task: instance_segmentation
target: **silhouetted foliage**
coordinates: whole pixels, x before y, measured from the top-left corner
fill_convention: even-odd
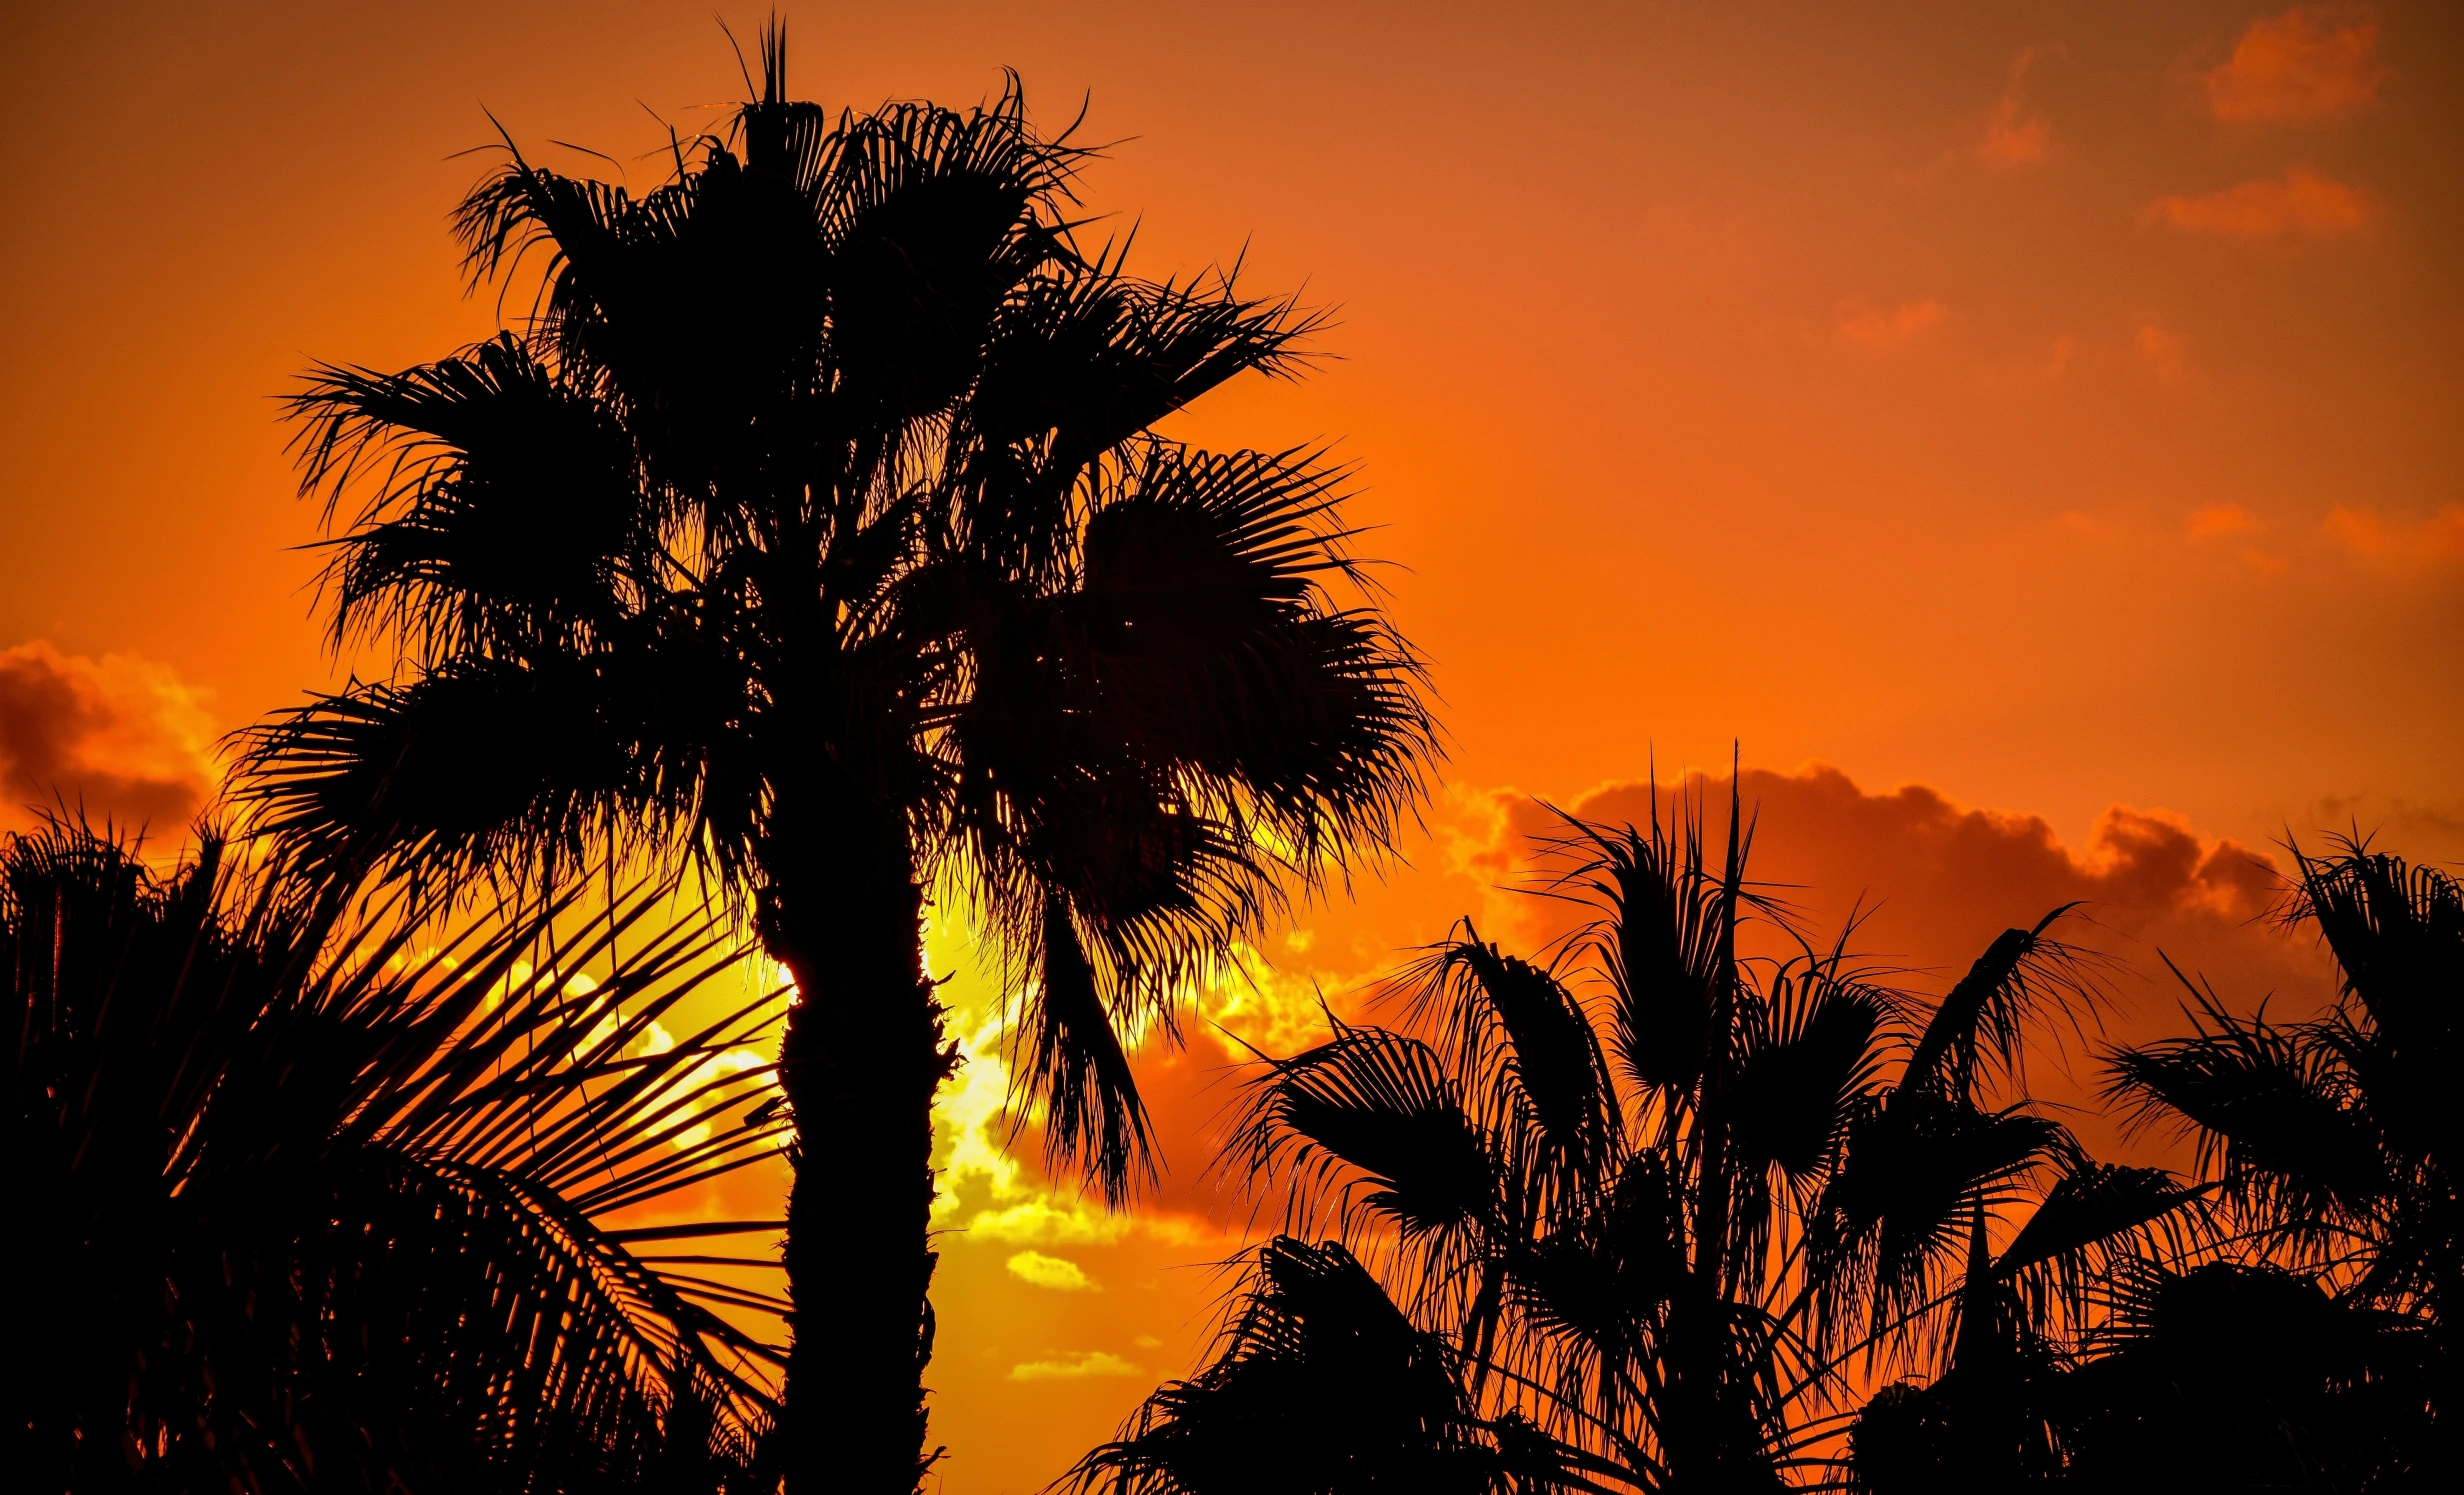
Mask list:
[[[775,1152],[780,1124],[761,1119],[768,1067],[713,1067],[713,1056],[770,1026],[747,1008],[654,1052],[650,1028],[732,963],[703,923],[654,931],[639,899],[575,929],[566,901],[426,939],[418,905],[354,903],[348,887],[228,870],[216,838],[173,874],[157,876],[123,842],[61,824],[0,841],[0,969],[8,983],[6,1182],[18,1279],[11,1333],[12,1486],[33,1490],[470,1491],[751,1490],[779,1353],[708,1306],[776,1311],[757,1290],[683,1276],[637,1257],[605,1218]]]
[[[2450,1488],[2458,1472],[2451,1423],[2454,1364],[2442,1308],[2457,1281],[2457,1205],[2451,1161],[2458,1109],[2452,1097],[2464,1003],[2464,902],[2452,877],[2349,842],[2324,861],[2299,854],[2287,921],[2316,926],[2341,971],[2341,1001],[2324,1016],[2290,1023],[2231,1014],[2212,991],[2194,987],[2193,1034],[2120,1052],[2112,1058],[2112,1094],[2149,1123],[2178,1126],[2194,1137],[2221,1207],[2214,1232],[2165,1257],[2112,1259],[2096,1283],[2097,1313],[2066,1340],[2022,1339],[1975,1358],[1963,1340],[1956,1363],[1931,1385],[1902,1384],[1874,1397],[1853,1434],[1858,1482],[1883,1495],[2035,1482],[2099,1490],[2302,1490],[2352,1492]]]
[[[2083,1287],[2106,1256],[2167,1229],[2192,1196],[2161,1173],[2096,1164],[2023,1098],[2021,1056],[2032,1028],[2083,999],[2078,958],[2038,926],[2007,932],[1945,998],[1930,1005],[1867,978],[1837,945],[1770,961],[1740,955],[1739,932],[1750,919],[1790,926],[1745,877],[1750,834],[1733,802],[1725,851],[1707,859],[1697,806],[1676,826],[1610,828],[1570,821],[1556,893],[1590,900],[1599,917],[1546,966],[1503,953],[1465,923],[1388,990],[1403,1027],[1338,1025],[1327,1044],[1268,1063],[1240,1122],[1231,1163],[1256,1186],[1289,1189],[1293,1223],[1328,1222],[1373,1265],[1383,1309],[1445,1351],[1452,1384],[1416,1401],[1532,1440],[1520,1466],[1480,1476],[1662,1490],[1776,1489],[1836,1475],[1852,1369],[1986,1358],[1985,1344],[2032,1344],[2082,1312]],[[1258,1412],[1237,1324],[1210,1368],[1151,1399],[1121,1440],[1081,1464],[1081,1482],[1124,1491],[1232,1489],[1265,1457],[1212,1430],[1286,1418],[1309,1459],[1349,1446],[1322,1405]],[[1381,1489],[1349,1466],[1309,1464],[1293,1490]],[[1252,1306],[1276,1298],[1281,1244],[1254,1264]]]
[[[325,575],[335,639],[391,641],[402,668],[269,722],[252,735],[238,794],[294,863],[351,868],[373,862],[416,880],[553,880],[601,854],[699,866],[742,907],[801,992],[783,1044],[782,1077],[802,1139],[785,1256],[800,1311],[788,1387],[789,1480],[903,1492],[928,1464],[920,1376],[930,1353],[930,1101],[953,1061],[918,945],[926,893],[985,928],[1022,998],[1015,1067],[1056,1164],[1083,1166],[1116,1204],[1155,1166],[1121,1035],[1150,1023],[1169,1037],[1173,995],[1304,885],[1388,838],[1434,745],[1412,655],[1367,599],[1337,516],[1342,476],[1311,451],[1206,453],[1155,437],[1152,424],[1240,372],[1292,373],[1312,317],[1237,289],[1231,271],[1157,283],[1128,273],[1125,243],[1082,244],[1071,185],[1088,151],[1032,127],[1018,87],[970,111],[910,103],[836,115],[786,95],[783,36],[764,37],[762,89],[722,137],[677,142],[674,178],[648,194],[546,171],[518,153],[468,197],[456,222],[475,284],[538,270],[534,316],[490,342],[401,374],[322,366],[299,398],[307,488],[356,502]]]
[[[1142,1407],[1121,1439],[1092,1451],[1071,1474],[1072,1484],[1152,1495],[1314,1495],[1318,1492],[1424,1492],[1443,1495],[1580,1486],[1580,1459],[1510,1412],[1495,1421],[1479,1416],[1451,1344],[1412,1325],[1343,1246],[1278,1238],[1256,1252],[1246,1293],[1221,1334],[1212,1364],[1189,1382],[1164,1387]]]

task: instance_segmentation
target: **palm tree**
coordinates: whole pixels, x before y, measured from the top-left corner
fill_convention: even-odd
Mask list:
[[[2066,1453],[2064,1483],[2093,1491],[2399,1491],[2452,1485],[2455,1465],[2434,1455],[2435,1354],[2421,1326],[2403,1316],[2327,1290],[2315,1277],[2276,1265],[2224,1259],[2182,1268],[2144,1260],[2118,1262],[2104,1289],[2109,1309],[2050,1399]]]
[[[2456,1365],[2446,1311],[2464,1290],[2464,1204],[2459,1204],[2459,1108],[2450,1092],[2464,1059],[2464,888],[2453,876],[2348,839],[2325,859],[2295,851],[2296,875],[2285,919],[2315,926],[2340,971],[2339,1002],[2323,1016],[2289,1023],[2230,1014],[2211,990],[2194,988],[2193,1034],[2116,1054],[2111,1090],[2146,1122],[2178,1127],[2198,1141],[2203,1167],[2226,1200],[2247,1270],[2276,1275],[2283,1301],[2341,1311],[2327,1329],[2292,1336],[2297,1343],[2337,1345],[2303,1357],[2314,1403],[2304,1434],[2334,1440],[2350,1429],[2350,1411],[2320,1411],[2329,1392],[2385,1409],[2411,1396],[2410,1408],[2377,1421],[2408,1441],[2397,1454],[2347,1460],[2357,1470],[2459,1467],[2453,1426]]]
[[[629,900],[578,931],[569,899],[423,942],[424,910],[392,897],[369,909],[339,888],[228,870],[218,839],[166,877],[109,836],[59,824],[0,842],[0,974],[11,994],[4,1043],[13,1092],[1,1145],[19,1273],[10,1346],[18,1477],[41,1490],[752,1490],[780,1352],[735,1320],[773,1310],[758,1288],[633,1254],[661,1228],[617,1229],[610,1218],[777,1151],[781,1124],[763,1119],[769,1069],[720,1059],[771,1024],[756,1003],[663,1047],[656,1025],[735,963],[707,921],[650,933],[648,900]]]
[[[2464,1293],[2464,1210],[2457,1172],[2464,1113],[2448,1092],[2464,1062],[2464,887],[2445,872],[2350,842],[2324,861],[2296,852],[2297,878],[2287,919],[2315,925],[2340,971],[2340,1001],[2323,1017],[2291,1023],[2233,1016],[2207,991],[2197,992],[2194,1035],[2121,1052],[2113,1058],[2113,1096],[2134,1105],[2143,1120],[2179,1126],[2197,1139],[2206,1165],[2259,1245],[2295,1266],[2337,1270],[2361,1300],[2412,1314],[2443,1330],[2446,1307]]]
[[[1557,1442],[1562,1464],[1526,1483],[1615,1483],[1664,1492],[1778,1488],[1835,1470],[1852,1369],[1939,1361],[1980,1310],[2010,1301],[2040,1321],[2059,1314],[2082,1263],[2180,1206],[2184,1193],[2161,1176],[2100,1167],[2019,1095],[2025,1033],[2078,990],[2077,957],[2038,926],[2004,934],[1945,998],[1929,1007],[1863,978],[1838,944],[1767,962],[1739,954],[1748,919],[1786,920],[1744,877],[1750,838],[1733,798],[1725,853],[1707,860],[1698,807],[1675,826],[1607,828],[1575,822],[1557,850],[1572,863],[1554,891],[1591,900],[1599,917],[1547,966],[1506,954],[1465,923],[1395,985],[1406,1029],[1339,1024],[1331,1042],[1268,1065],[1237,1131],[1239,1164],[1253,1183],[1288,1188],[1294,1222],[1329,1221],[1371,1260],[1407,1319],[1455,1349],[1465,1391],[1497,1421],[1514,1409]],[[1088,1456],[1081,1480],[1121,1490],[1209,1489],[1202,1471],[1163,1484],[1128,1456],[1168,1423],[1207,1418],[1222,1363],[1153,1400],[1123,1442]],[[1287,1412],[1298,1423],[1346,1416],[1338,1400]],[[1332,1491],[1372,1487],[1332,1479],[1296,1488]]]
[[[1155,437],[1152,424],[1240,372],[1291,373],[1310,316],[1238,293],[1231,274],[1157,283],[1128,274],[1123,247],[1080,248],[1070,189],[1086,150],[1033,130],[1014,80],[995,103],[962,112],[910,103],[836,116],[786,96],[782,37],[763,41],[764,83],[725,137],[677,144],[673,180],[645,195],[540,169],[517,153],[465,200],[457,223],[475,284],[542,256],[536,312],[518,331],[400,375],[323,366],[301,396],[307,489],[364,496],[328,570],[334,640],[389,639],[402,666],[266,723],[250,739],[240,795],[289,858],[460,884],[475,876],[553,881],[595,855],[698,868],[740,908],[798,989],[780,1055],[798,1146],[784,1255],[796,1307],[785,1426],[789,1483],[904,1493],[929,1465],[921,1378],[931,1350],[931,1104],[955,1059],[921,954],[919,922],[929,893],[977,922],[1023,995],[1019,1068],[1056,1164],[1083,1165],[1117,1203],[1155,1166],[1122,1037],[1170,1023],[1173,995],[1302,887],[1386,843],[1434,746],[1414,659],[1369,600],[1336,518],[1341,476],[1309,452],[1206,454]]]
[[[2196,1140],[2219,1214],[2154,1254],[2123,1251],[2096,1265],[2087,1306],[2060,1340],[2005,1322],[1973,1344],[1964,1329],[1950,1370],[1929,1386],[1894,1386],[1867,1406],[1853,1436],[1860,1484],[1888,1495],[2034,1480],[2102,1490],[2219,1489],[2401,1490],[2456,1468],[2441,1407],[2452,1404],[2452,1369],[2440,1304],[2456,1279],[2456,1195],[2447,1160],[2452,1107],[2441,1093],[2457,1054],[2456,993],[2464,987],[2464,900],[2452,878],[2350,842],[2324,861],[2299,853],[2287,922],[2316,924],[2343,973],[2342,1001],[2323,1017],[2288,1024],[2231,1014],[2212,990],[2193,985],[2192,1034],[2114,1054],[2110,1093],[2143,1123],[2177,1128]]]
[[[1140,1408],[1119,1440],[1096,1449],[1073,1470],[1069,1483],[1083,1491],[1100,1483],[1129,1495],[1301,1495],[1319,1491],[1416,1492],[1445,1495],[1586,1486],[1586,1474],[1616,1471],[1543,1434],[1511,1408],[1495,1418],[1480,1415],[1455,1345],[1412,1324],[1353,1255],[1341,1245],[1278,1237],[1255,1253],[1248,1286],[1219,1336],[1213,1363],[1190,1381],[1164,1388]]]

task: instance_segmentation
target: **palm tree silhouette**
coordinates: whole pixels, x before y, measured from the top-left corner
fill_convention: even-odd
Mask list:
[[[1081,1491],[1099,1485],[1140,1495],[1254,1495],[1258,1492],[1402,1491],[1467,1495],[1503,1487],[1546,1488],[1583,1485],[1589,1474],[1615,1475],[1616,1468],[1551,1438],[1511,1409],[1496,1418],[1481,1415],[1456,1345],[1411,1323],[1357,1259],[1341,1245],[1276,1237],[1252,1258],[1249,1287],[1219,1336],[1212,1364],[1190,1381],[1164,1388],[1141,1407],[1121,1437],[1083,1459],[1067,1481]]]
[[[2396,1488],[2433,1470],[2463,1467],[2452,1426],[2456,1370],[2445,1310],[2464,1289],[2464,1206],[2458,1196],[2459,1109],[2451,1093],[2464,1058],[2464,889],[2452,875],[2346,839],[2324,859],[2295,850],[2296,876],[2284,917],[2316,928],[2339,969],[2340,1000],[2325,1016],[2288,1023],[2230,1014],[2210,989],[2195,988],[2194,1034],[2125,1051],[2113,1057],[2111,1093],[2149,1123],[2176,1126],[2198,1141],[2203,1167],[2221,1192],[2245,1260],[2200,1274],[2156,1274],[2139,1288],[2124,1348],[2146,1362],[2231,1360],[2232,1326],[2209,1302],[2270,1305],[2281,1332],[2271,1352],[2284,1376],[2251,1399],[2287,1410],[2242,1445],[2270,1450],[2269,1479],[2294,1471],[2336,1488]]]
[[[1282,896],[1387,839],[1435,745],[1413,658],[1368,599],[1335,517],[1340,475],[1309,452],[1205,454],[1154,437],[1152,424],[1241,371],[1290,372],[1309,316],[1237,293],[1230,274],[1159,284],[1127,274],[1123,248],[1082,251],[1068,213],[1083,149],[1033,131],[1014,79],[995,104],[961,112],[916,103],[836,116],[786,95],[783,36],[764,36],[762,88],[726,137],[677,145],[675,179],[645,196],[511,161],[464,202],[457,224],[475,283],[543,256],[537,315],[520,331],[401,375],[324,366],[301,397],[308,488],[367,494],[329,569],[335,638],[390,637],[405,667],[265,723],[250,739],[239,795],[290,858],[458,882],[483,873],[554,878],[595,854],[697,866],[742,907],[798,988],[780,1056],[798,1142],[785,1254],[796,1312],[783,1427],[790,1484],[905,1492],[929,1465],[921,1377],[931,1351],[931,1103],[955,1060],[920,952],[921,907],[938,890],[987,931],[1026,1000],[1018,1065],[1055,1162],[1083,1165],[1117,1203],[1154,1167],[1122,1034],[1169,1023],[1173,993],[1273,915]]]
[[[2262,1246],[2294,1266],[2341,1269],[2358,1298],[2444,1328],[2446,1306],[2464,1292],[2464,1204],[2458,1194],[2459,1109],[2449,1092],[2464,1064],[2464,890],[2451,875],[2351,842],[2323,861],[2300,853],[2288,920],[2316,926],[2339,970],[2341,1001],[2321,1018],[2291,1023],[2232,1016],[2208,991],[2197,992],[2194,1035],[2122,1052],[2113,1059],[2113,1095],[2136,1106],[2142,1119],[2187,1129],[2241,1219]]]
[[[1748,960],[1737,946],[1747,920],[1785,916],[1744,877],[1750,837],[1732,797],[1726,849],[1708,860],[1697,806],[1678,825],[1612,829],[1575,822],[1556,850],[1572,864],[1554,891],[1591,900],[1600,916],[1546,967],[1504,953],[1470,928],[1426,953],[1395,988],[1406,1030],[1339,1024],[1330,1043],[1268,1065],[1237,1128],[1236,1164],[1253,1183],[1289,1187],[1293,1222],[1328,1221],[1371,1260],[1404,1317],[1452,1347],[1468,1403],[1486,1407],[1490,1463],[1462,1471],[1465,1489],[1617,1484],[1671,1492],[1770,1488],[1837,1470],[1852,1365],[1935,1362],[1983,1306],[2010,1305],[2039,1323],[2060,1316],[2084,1265],[2182,1206],[2187,1194],[2160,1175],[2098,1166],[2019,1096],[1987,1106],[1993,1084],[2017,1093],[2026,1032],[2077,995],[2077,957],[2037,927],[2005,933],[1945,998],[1929,1006],[1864,979],[1838,944],[1777,961]],[[1153,1399],[1120,1441],[1088,1455],[1079,1482],[1125,1492],[1231,1489],[1205,1438],[1172,1442],[1174,1429],[1220,1417],[1242,1341],[1232,1335],[1217,1365]],[[1275,1446],[1343,1449],[1354,1435],[1340,1401],[1284,1406]],[[1291,1488],[1370,1491],[1377,1481],[1350,1474]]]
[[[730,1318],[782,1309],[737,1272],[725,1282],[632,1252],[661,1229],[616,1230],[608,1218],[778,1151],[782,1124],[763,1117],[769,1069],[719,1059],[772,1025],[758,1002],[658,1050],[652,1027],[736,963],[707,920],[651,932],[649,900],[626,900],[578,930],[570,899],[428,940],[426,908],[397,897],[360,905],[342,888],[225,869],[218,839],[173,875],[157,876],[124,844],[76,825],[0,840],[0,962],[12,1103],[1,1145],[21,1284],[11,1338],[15,1466],[29,1488],[88,1491],[467,1489],[471,1491],[752,1490],[780,1351]],[[687,1235],[760,1229],[760,1222],[711,1222]]]
[[[2342,973],[2342,1001],[2324,1017],[2287,1024],[2231,1014],[2211,990],[2193,985],[2192,1033],[2112,1055],[2109,1094],[2144,1124],[2175,1127],[2196,1139],[2216,1208],[2158,1251],[2125,1248],[2094,1265],[2087,1307],[2057,1339],[1990,1308],[1963,1325],[1955,1356],[1933,1384],[1889,1387],[1866,1407],[1853,1434],[1856,1483],[1885,1495],[1911,1495],[2036,1481],[2103,1490],[2405,1490],[2452,1477],[2452,1371],[2440,1303],[2456,1269],[2455,1193],[2447,1159],[2453,1108],[2440,1093],[2456,1058],[2456,993],[2464,984],[2464,901],[2453,878],[2348,841],[2326,860],[2299,853],[2286,920],[2317,925]]]

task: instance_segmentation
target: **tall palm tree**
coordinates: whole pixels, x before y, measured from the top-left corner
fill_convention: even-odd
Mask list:
[[[10,999],[1,1034],[11,1092],[0,1156],[13,1215],[12,1468],[29,1490],[555,1491],[755,1489],[779,1352],[737,1320],[774,1309],[741,1270],[714,1276],[634,1254],[660,1227],[619,1230],[611,1218],[778,1150],[781,1123],[763,1119],[769,1069],[720,1059],[770,1026],[759,1002],[661,1047],[657,1025],[736,962],[707,921],[650,932],[648,900],[628,901],[577,931],[571,905],[556,902],[439,938],[398,898],[369,910],[336,888],[229,870],[218,841],[168,877],[107,836],[61,825],[0,841],[0,975]]]
[[[2004,934],[1945,998],[1929,1006],[1862,979],[1838,945],[1766,962],[1739,953],[1743,925],[1780,914],[1744,877],[1750,837],[1732,799],[1726,850],[1707,858],[1699,813],[1646,830],[1575,824],[1558,850],[1575,861],[1558,890],[1592,899],[1600,917],[1547,966],[1506,954],[1465,924],[1398,983],[1405,1028],[1340,1025],[1330,1043],[1270,1064],[1237,1131],[1248,1177],[1290,1189],[1295,1221],[1329,1221],[1367,1256],[1409,1321],[1455,1347],[1468,1391],[1490,1411],[1523,1410],[1566,1452],[1559,1467],[1491,1483],[1612,1483],[1668,1492],[1777,1488],[1835,1471],[1852,1368],[1936,1360],[1978,1306],[2009,1301],[2040,1318],[2057,1313],[2081,1261],[2179,1207],[2184,1192],[2159,1176],[2099,1167],[2018,1095],[2018,1058],[2035,1009],[2057,1006],[2076,985],[2072,955],[2038,926]],[[1173,1422],[1207,1418],[1221,1365],[1159,1395],[1125,1438],[1082,1463],[1081,1480],[1123,1491],[1204,1490],[1211,1471],[1187,1468],[1166,1484],[1135,1456]],[[1293,1442],[1348,1414],[1340,1400],[1285,1408]],[[1374,1489],[1335,1480],[1308,1489]]]
[[[1206,454],[1157,438],[1153,424],[1239,372],[1290,373],[1309,316],[1237,292],[1230,274],[1156,283],[1127,273],[1123,248],[1082,249],[1070,213],[1082,148],[1033,130],[1014,80],[995,103],[961,112],[915,103],[835,116],[786,95],[783,39],[765,36],[763,85],[724,137],[677,144],[673,180],[645,195],[540,169],[517,153],[465,200],[457,223],[475,284],[541,257],[535,313],[518,331],[400,375],[324,366],[301,397],[308,489],[364,495],[328,570],[335,640],[382,637],[402,652],[396,675],[319,698],[255,731],[240,793],[290,857],[453,880],[557,876],[595,854],[697,866],[734,899],[797,986],[780,1062],[799,1143],[784,1255],[796,1306],[785,1430],[790,1484],[904,1493],[930,1464],[921,1378],[931,1350],[931,1100],[955,1060],[919,949],[922,906],[939,892],[987,933],[1025,1001],[1019,1066],[1055,1163],[1083,1165],[1117,1202],[1154,1168],[1122,1035],[1170,1023],[1172,998],[1199,969],[1271,918],[1285,893],[1386,842],[1434,745],[1413,657],[1368,599],[1336,518],[1341,476],[1309,452]]]

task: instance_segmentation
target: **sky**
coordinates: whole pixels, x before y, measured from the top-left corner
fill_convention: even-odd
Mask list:
[[[2095,1043],[2179,1026],[2168,957],[2240,1004],[2316,1005],[2329,989],[2315,948],[2263,919],[2284,839],[2357,828],[2418,859],[2464,860],[2464,196],[2464,13],[2444,4],[1352,5],[789,6],[792,83],[825,103],[975,102],[1017,69],[1039,121],[1111,145],[1083,182],[1087,207],[1152,276],[1240,259],[1244,283],[1330,310],[1307,378],[1225,387],[1167,427],[1207,446],[1326,445],[1347,464],[1396,621],[1429,658],[1449,741],[1423,834],[1256,952],[1258,979],[1207,994],[1206,1017],[1264,1047],[1309,1042],[1320,996],[1348,1011],[1375,972],[1465,915],[1508,944],[1546,940],[1557,916],[1516,892],[1549,805],[1612,817],[1642,813],[1653,771],[1723,802],[1734,748],[1765,871],[1823,928],[1866,908],[1860,942],[1923,981],[1950,977],[2001,928],[2082,899],[2076,937],[2111,957],[2104,1028],[2049,1056],[2046,1095],[2088,1107]],[[551,165],[657,183],[669,134],[713,127],[745,86],[707,3],[9,6],[0,20],[0,100],[11,130],[0,251],[0,826],[59,796],[168,836],[212,796],[219,735],[338,677],[313,617],[318,511],[298,499],[276,402],[312,359],[401,368],[491,333],[495,303],[465,293],[443,222],[500,128]],[[948,1492],[1035,1490],[1199,1352],[1249,1211],[1207,1168],[1208,1136],[1241,1081],[1215,1031],[1140,1056],[1173,1171],[1139,1211],[1111,1217],[1003,1147],[997,1002],[960,929],[935,929],[971,1059],[945,1104],[937,1419]],[[2166,1154],[2083,1109],[2081,1132],[2109,1153]],[[721,5],[748,40],[766,11]]]

